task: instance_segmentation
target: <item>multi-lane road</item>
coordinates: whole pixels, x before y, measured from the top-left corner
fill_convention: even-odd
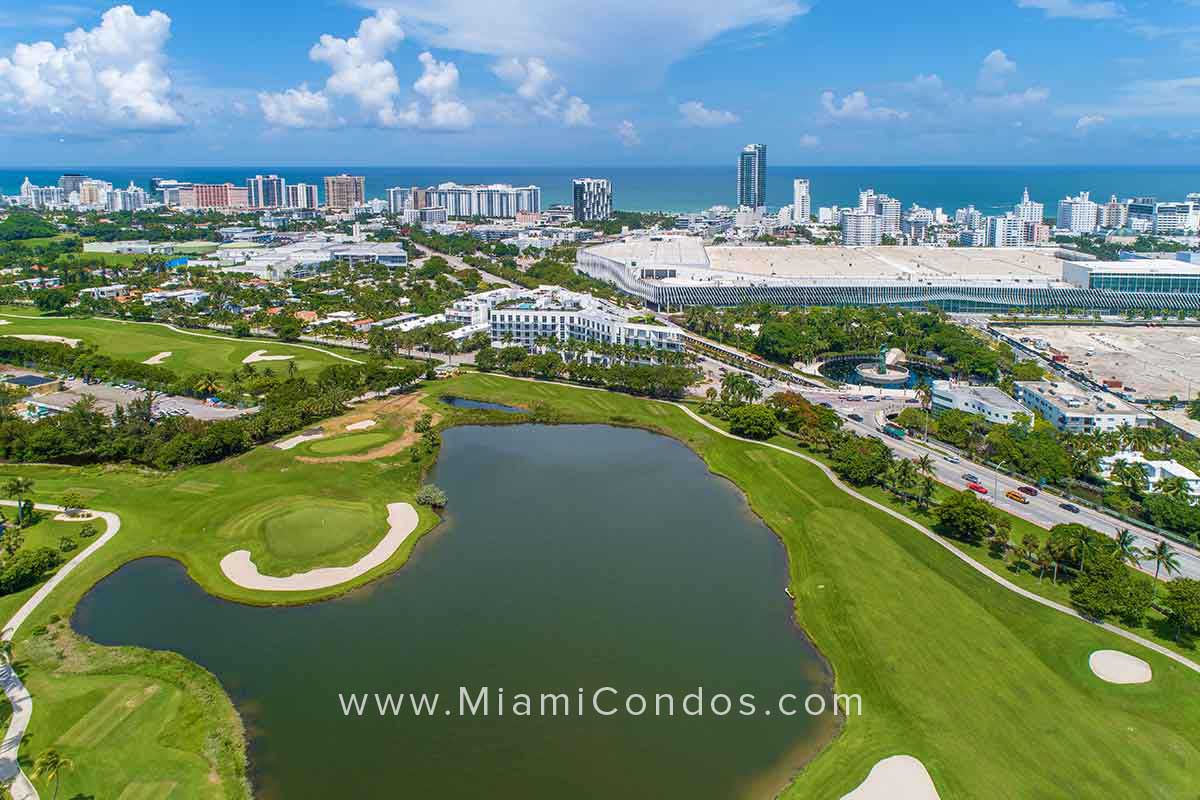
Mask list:
[[[1130,530],[1142,549],[1153,549],[1163,537],[1085,506],[1076,506],[1077,512],[1063,507],[1067,500],[1043,490],[1023,504],[1009,499],[1005,494],[1026,484],[990,468],[952,454],[946,449],[934,449],[911,436],[899,441],[882,433],[880,425],[883,415],[903,408],[905,399],[915,399],[912,392],[888,391],[884,393],[869,387],[847,387],[838,390],[803,387],[768,381],[746,372],[761,385],[766,396],[781,391],[798,391],[812,402],[830,405],[843,419],[845,428],[861,435],[874,436],[885,442],[898,457],[916,459],[928,454],[935,463],[934,479],[954,489],[966,489],[968,482],[964,475],[973,475],[988,492],[984,496],[1003,510],[1045,528],[1064,523],[1080,523],[1114,539],[1120,530]],[[1171,542],[1178,556],[1180,576],[1200,579],[1200,553],[1188,547]],[[735,367],[706,358],[700,359],[700,366],[716,380],[726,371],[742,371]],[[1153,575],[1154,563],[1143,561],[1140,568]],[[861,417],[861,422],[851,419],[851,413]],[[959,460],[955,462],[947,459],[948,455]]]

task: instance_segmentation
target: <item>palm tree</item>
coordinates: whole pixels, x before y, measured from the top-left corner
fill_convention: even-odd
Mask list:
[[[921,479],[920,492],[920,504],[924,509],[929,506],[936,489],[936,482],[931,475],[926,475]]]
[[[1180,569],[1180,563],[1176,551],[1164,540],[1159,540],[1154,549],[1145,551],[1144,556],[1155,563],[1155,571],[1154,575],[1155,581],[1154,589],[1155,597],[1157,596],[1157,587],[1160,570],[1165,570],[1168,576],[1178,573]]]
[[[219,390],[219,375],[214,372],[206,372],[197,379],[196,386],[196,390],[205,395],[210,396]]]
[[[18,516],[18,527],[23,527],[23,512],[24,508],[23,503],[24,497],[32,492],[34,484],[31,479],[21,477],[17,477],[8,480],[4,485],[3,490],[5,495],[11,498],[15,498],[17,502]]]
[[[1179,499],[1190,497],[1190,486],[1186,478],[1178,476],[1170,476],[1160,480],[1155,488],[1158,493],[1168,497]]]
[[[1137,539],[1129,529],[1123,529],[1118,532],[1117,537],[1110,543],[1114,553],[1120,561],[1136,566],[1141,559],[1142,551],[1137,545]]]
[[[1078,555],[1079,559],[1079,568],[1082,572],[1086,556],[1094,550],[1095,544],[1093,533],[1090,529],[1081,525],[1076,527],[1073,533],[1073,537],[1070,544],[1070,551],[1072,555]]]
[[[914,461],[917,470],[921,475],[932,476],[935,472],[935,463],[930,455],[923,454]]]
[[[64,757],[57,751],[52,748],[41,753],[35,760],[31,774],[35,778],[43,778],[48,782],[53,780],[55,788],[54,798],[57,799],[61,773],[73,769],[74,763],[69,759]]]
[[[0,640],[0,665],[6,665],[11,664],[13,652],[13,644],[11,639]]]

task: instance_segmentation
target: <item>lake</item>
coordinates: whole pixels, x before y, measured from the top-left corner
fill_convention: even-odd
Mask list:
[[[253,782],[261,798],[522,798],[772,797],[835,732],[833,718],[768,714],[783,693],[830,692],[831,676],[823,660],[792,621],[785,550],[730,483],[710,474],[697,456],[676,441],[632,428],[521,425],[448,429],[433,479],[451,499],[444,523],[423,539],[408,564],[385,579],[334,601],[296,608],[254,608],[209,597],[172,560],[146,559],[127,565],[101,582],[81,601],[73,620],[76,629],[100,643],[174,650],[209,669],[222,681],[247,722]],[[410,693],[440,694],[437,714],[344,715],[338,693]],[[561,693],[584,700],[583,714],[519,716],[496,708],[500,688],[507,695]],[[732,695],[734,714],[684,715],[683,698],[698,690]],[[475,700],[482,686],[492,691],[491,715],[457,713],[460,686]],[[592,710],[591,697],[600,690],[600,710],[620,708],[631,693],[647,695],[650,711],[604,716]],[[677,698],[676,714],[653,716],[656,693]],[[738,715],[740,694],[753,694],[756,714]]]

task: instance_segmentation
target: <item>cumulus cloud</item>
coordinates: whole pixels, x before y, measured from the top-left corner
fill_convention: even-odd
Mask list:
[[[1122,7],[1117,3],[1110,0],[1017,0],[1018,7],[1023,8],[1039,9],[1045,12],[1046,16],[1054,18],[1099,19],[1106,19],[1115,18],[1122,15]]]
[[[978,76],[977,83],[980,89],[986,91],[999,91],[1003,89],[1007,80],[1016,70],[1016,63],[1010,59],[1002,49],[995,49],[984,58]]]
[[[1013,111],[1040,104],[1046,101],[1050,94],[1049,88],[1041,87],[1032,87],[1020,92],[1015,92],[997,95],[982,95],[975,98],[975,105],[983,110],[1006,111]]]
[[[570,127],[586,126],[592,124],[590,106],[579,97],[570,94],[566,88],[558,83],[555,74],[543,59],[534,57],[524,59],[510,57],[497,62],[492,68],[493,72],[504,81],[514,86],[517,96],[528,103],[535,113],[542,117],[558,121]]]
[[[602,64],[607,76],[618,73],[641,80],[658,80],[667,67],[720,35],[749,27],[774,29],[809,11],[809,5],[801,0],[741,0],[737,3],[696,3],[691,0],[608,0],[602,3],[564,3],[558,0],[432,0],[356,0],[363,6],[395,9],[412,34],[432,46],[490,56],[523,58],[534,52],[554,63],[575,64],[583,72]],[[603,47],[604,42],[620,42],[620,47]]]
[[[139,16],[130,5],[121,5],[104,12],[99,25],[89,30],[78,28],[66,34],[62,48],[48,41],[16,45],[10,56],[0,58],[0,120],[9,119],[60,132],[85,130],[94,134],[99,126],[108,131],[162,130],[180,127],[185,121],[172,100],[172,82],[165,70],[165,45],[170,36],[171,18],[157,10]]]
[[[268,123],[277,127],[300,128],[317,128],[333,126],[339,122],[333,115],[329,99],[324,93],[311,91],[305,83],[298,88],[290,89],[280,93],[259,93],[260,107]]]
[[[679,105],[678,109],[683,118],[684,124],[695,127],[721,127],[737,123],[740,119],[735,113],[725,110],[709,109],[701,101],[689,101]]]
[[[633,147],[639,145],[641,141],[635,125],[632,121],[624,120],[617,126],[616,134],[619,141],[626,147]]]
[[[1075,127],[1078,130],[1086,130],[1094,126],[1102,124],[1107,121],[1104,116],[1096,114],[1088,114],[1080,117],[1077,121]]]
[[[839,102],[832,91],[823,92],[820,97],[821,106],[829,118],[836,120],[861,121],[885,121],[905,119],[909,116],[908,112],[881,106],[873,106],[865,93],[861,90],[845,95]]]
[[[816,135],[810,134],[805,134],[800,137],[799,142],[800,146],[806,148],[812,148],[818,146],[820,143],[820,139]]]
[[[333,113],[332,98],[346,98],[358,107],[363,123],[382,127],[426,127],[435,129],[458,130],[473,125],[473,113],[456,97],[460,75],[454,62],[439,62],[427,51],[418,57],[423,72],[413,85],[413,91],[430,101],[426,112],[415,100],[402,107],[398,102],[401,84],[394,65],[387,57],[405,38],[398,13],[389,9],[382,9],[360,22],[355,36],[346,39],[324,33],[309,51],[310,60],[328,65],[331,73],[321,91],[311,91],[305,86],[276,93],[259,93],[259,104],[268,123],[280,127],[300,128],[321,126],[317,120],[326,119],[325,126],[345,124],[345,120]]]

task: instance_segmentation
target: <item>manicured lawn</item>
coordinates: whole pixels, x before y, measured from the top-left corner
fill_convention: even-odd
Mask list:
[[[305,445],[305,449],[313,455],[318,456],[343,455],[362,452],[391,440],[393,436],[382,432],[369,432],[367,433],[353,433],[336,437],[316,440]]]
[[[307,496],[288,496],[274,499],[249,509],[218,532],[218,536],[229,542],[232,549],[235,545],[249,550],[255,563],[264,574],[286,576],[318,566],[342,566],[351,564],[371,549],[375,541],[386,532],[386,513],[367,503]]]
[[[209,338],[223,336],[218,332],[178,332],[162,325],[128,322],[101,318],[79,319],[48,317],[35,320],[20,319],[0,312],[0,318],[8,320],[9,324],[0,325],[0,335],[23,334],[58,335],[96,345],[106,355],[141,362],[162,352],[172,352],[171,356],[162,361],[162,365],[184,374],[214,370],[224,375],[241,367],[243,359],[258,350],[264,350],[273,355],[292,355],[298,371],[314,371],[340,361],[329,354],[272,340]],[[253,364],[259,371],[269,368],[277,372],[288,369],[286,360]],[[362,354],[349,354],[350,358],[362,358]]]
[[[973,571],[919,532],[839,491],[817,468],[785,453],[721,437],[668,405],[615,394],[469,374],[437,384],[436,393],[531,408],[540,402],[562,421],[642,426],[674,436],[692,447],[716,471],[744,490],[750,507],[777,533],[788,552],[796,619],[835,669],[837,689],[862,695],[864,716],[848,719],[839,737],[799,775],[785,797],[838,798],[858,784],[877,760],[900,752],[916,756],[926,764],[944,798],[1181,798],[1200,794],[1200,675],[1090,625],[1020,598]],[[217,564],[232,549],[288,550],[289,563],[327,557],[332,538],[289,530],[349,512],[356,519],[383,520],[385,503],[411,499],[425,464],[411,462],[406,452],[384,462],[304,464],[289,453],[265,446],[236,459],[165,476],[130,469],[0,467],[0,482],[17,473],[36,480],[36,500],[52,502],[67,488],[94,491],[87,504],[122,514],[123,530],[99,555],[67,579],[18,634],[17,658],[37,701],[27,758],[73,729],[93,732],[64,753],[88,767],[64,776],[62,796],[135,797],[154,789],[128,785],[177,781],[174,797],[245,797],[238,783],[241,733],[230,705],[208,674],[169,654],[90,646],[56,623],[40,633],[55,614],[65,618],[89,585],[128,560],[154,554],[177,558],[208,591],[245,602],[274,603],[316,599],[330,593],[309,592],[283,598],[244,591],[225,581]],[[1155,678],[1149,685],[1118,687],[1101,682],[1088,671],[1087,655],[1103,647],[1130,651],[1151,663]],[[142,678],[161,688],[114,727],[97,708],[115,708],[112,692],[129,694]],[[272,512],[251,524],[258,508],[295,498],[332,504],[308,518]],[[465,412],[428,400],[448,422],[520,423],[511,414]],[[384,531],[374,521],[352,544],[369,547]],[[403,564],[417,538],[413,536],[377,576]],[[437,518],[422,507],[419,534],[431,529]],[[169,700],[174,689],[184,698],[174,714]],[[220,793],[207,781],[210,769],[220,776]],[[169,741],[175,762],[154,748]],[[206,700],[188,706],[189,692]]]

